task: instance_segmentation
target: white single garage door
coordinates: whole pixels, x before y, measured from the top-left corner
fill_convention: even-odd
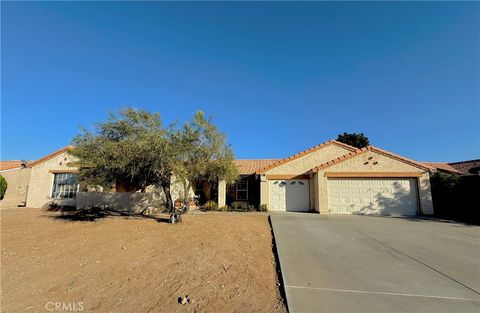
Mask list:
[[[269,210],[274,211],[309,211],[309,180],[303,179],[295,179],[291,180],[269,180]]]
[[[333,213],[348,214],[375,214],[398,215],[416,215],[418,206],[417,189],[417,183],[415,178],[328,178],[328,200],[329,212]]]

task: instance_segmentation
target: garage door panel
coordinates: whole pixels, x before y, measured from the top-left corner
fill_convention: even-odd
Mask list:
[[[417,194],[417,186],[415,178],[330,178],[327,183],[328,187],[328,194],[329,212],[333,213],[348,214],[376,214],[399,215],[416,215],[418,205]]]
[[[272,211],[309,211],[309,180],[304,180],[294,179],[292,180],[272,180],[269,182],[270,204],[269,206]]]

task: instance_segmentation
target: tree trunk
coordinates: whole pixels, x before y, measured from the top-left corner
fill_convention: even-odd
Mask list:
[[[163,189],[166,197],[166,201],[167,209],[170,210],[171,210],[173,206],[173,202],[170,189],[170,184],[169,182],[167,183],[163,183],[162,186]]]
[[[190,186],[189,181],[190,180],[186,179],[185,178],[183,186],[184,188],[184,202],[187,206],[188,205],[189,199],[189,192]]]

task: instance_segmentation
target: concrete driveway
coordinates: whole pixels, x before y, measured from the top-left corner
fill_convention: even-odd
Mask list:
[[[305,213],[279,213],[271,215],[271,219],[285,288],[289,312],[436,312],[480,312],[480,227],[422,219],[410,219],[383,217],[329,215],[325,216]]]

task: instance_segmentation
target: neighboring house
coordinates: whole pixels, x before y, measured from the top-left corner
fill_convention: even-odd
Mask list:
[[[360,149],[335,141],[331,140],[284,159],[276,160],[237,160],[242,173],[239,182],[230,187],[224,182],[219,182],[218,193],[219,206],[230,204],[232,200],[238,201],[246,197],[244,201],[256,205],[266,204],[269,211],[314,211],[324,214],[329,213],[352,214],[397,214],[402,215],[433,214],[429,174],[434,169],[428,166],[371,146],[366,148]]]
[[[331,140],[284,159],[236,160],[241,177],[231,185],[222,180],[210,187],[207,183],[196,186],[196,191],[202,193],[205,199],[216,199],[219,206],[230,205],[234,202],[243,202],[258,206],[264,204],[271,211],[315,211],[323,214],[330,213],[353,214],[397,214],[402,215],[433,214],[429,175],[434,168],[371,146],[361,149]],[[30,207],[44,207],[53,201],[63,205],[75,205],[75,197],[79,187],[75,177],[75,161],[66,151],[72,147],[65,147],[27,165],[25,169],[30,172],[26,205]]]
[[[474,159],[476,160],[471,160],[456,162],[452,162],[448,163],[444,162],[422,162],[422,164],[432,167],[441,172],[457,174],[464,175],[480,175],[480,159]]]
[[[458,174],[462,175],[463,173],[449,164],[450,163],[440,162],[422,162],[420,163],[433,168],[440,172],[451,174]]]
[[[471,160],[458,162],[448,163],[448,164],[461,172],[462,174],[467,175],[480,175],[480,159],[474,159],[476,160]]]

